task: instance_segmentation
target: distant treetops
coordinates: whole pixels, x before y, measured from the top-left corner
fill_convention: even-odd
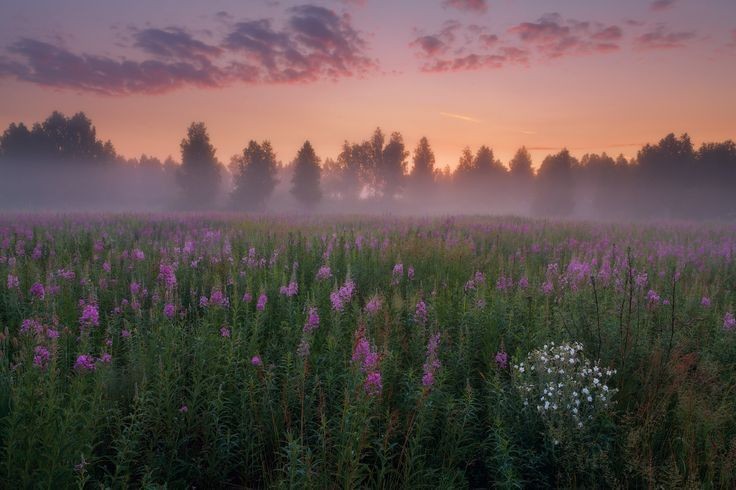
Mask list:
[[[736,185],[736,145],[732,140],[704,144],[696,151],[689,137],[670,134],[657,143],[644,145],[635,159],[588,153],[578,160],[566,149],[545,158],[535,173],[530,154],[523,146],[506,166],[496,158],[490,146],[483,145],[474,153],[466,146],[453,172],[446,166],[439,169],[428,138],[422,136],[411,157],[400,132],[385,135],[379,127],[364,142],[344,142],[337,158],[321,160],[310,141],[305,141],[290,164],[281,165],[270,142],[250,140],[241,153],[232,157],[227,169],[220,163],[204,122],[191,123],[180,145],[181,164],[170,158],[163,162],[148,156],[127,160],[117,154],[111,142],[99,140],[90,119],[81,112],[69,118],[56,111],[44,121],[28,128],[22,123],[9,125],[0,138],[0,173],[24,176],[24,181],[64,170],[66,178],[81,165],[88,169],[107,166],[148,171],[141,180],[152,186],[175,182],[180,193],[177,207],[195,209],[222,207],[225,189],[229,193],[228,206],[235,210],[266,211],[279,182],[289,185],[289,193],[303,211],[317,210],[325,200],[355,207],[356,203],[369,204],[371,210],[390,211],[396,206],[415,210],[528,213],[546,216],[566,216],[594,209],[598,216],[625,217],[711,218],[736,216],[736,200],[731,196]],[[226,178],[232,178],[229,187],[224,185]]]

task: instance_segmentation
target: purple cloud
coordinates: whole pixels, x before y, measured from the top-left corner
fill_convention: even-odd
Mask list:
[[[468,12],[485,13],[488,9],[487,0],[443,0],[442,5],[446,8],[450,8]]]
[[[677,0],[655,0],[650,3],[650,10],[657,12],[667,10],[673,7]]]
[[[0,77],[7,76],[49,87],[64,88],[109,95],[119,95],[135,93],[163,93],[183,86],[214,87],[220,86],[226,78],[226,73],[206,61],[201,60],[192,62],[149,60],[140,62],[134,61],[113,59],[109,57],[74,53],[64,48],[40,41],[29,39],[21,39],[7,49],[11,54],[17,56],[21,61],[6,61],[0,65]]]
[[[509,65],[528,65],[534,56],[550,59],[554,59],[572,55],[585,55],[617,51],[623,38],[623,30],[620,26],[587,21],[565,20],[558,14],[547,14],[536,22],[524,22],[513,26],[502,36],[490,32],[487,27],[474,24],[465,26],[455,21],[447,22],[439,32],[432,34],[420,33],[410,44],[418,58],[422,60],[421,70],[427,72],[474,70],[486,68],[499,68]]]
[[[688,41],[690,41],[696,37],[695,31],[682,31],[674,32],[668,31],[664,24],[659,24],[655,29],[638,36],[635,40],[636,47],[641,50],[668,49],[672,49],[684,47]]]
[[[271,19],[247,20],[233,24],[220,43],[212,44],[196,39],[184,29],[173,27],[162,29],[151,28],[135,31],[133,46],[140,51],[142,60],[135,60],[75,52],[64,47],[38,40],[22,39],[5,48],[9,56],[0,58],[0,77],[7,77],[51,87],[111,95],[123,95],[136,93],[157,94],[188,86],[215,88],[235,83],[277,83],[308,82],[365,75],[377,68],[377,62],[365,55],[367,44],[360,33],[352,25],[349,15],[341,15],[322,7],[305,5],[288,9],[288,17],[282,26],[276,27]]]
[[[558,58],[570,55],[584,55],[598,53],[605,53],[618,50],[620,47],[619,43],[623,36],[623,30],[618,26],[586,21],[579,21],[571,19],[565,20],[558,14],[554,13],[545,15],[536,22],[524,22],[510,28],[508,32],[516,36],[523,43],[548,58]]]

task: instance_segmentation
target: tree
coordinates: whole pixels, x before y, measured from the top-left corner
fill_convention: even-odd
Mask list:
[[[214,203],[220,183],[221,176],[219,163],[215,156],[215,149],[211,142],[204,123],[196,122],[191,124],[188,129],[186,138],[182,139],[180,146],[182,158],[182,162],[177,175],[177,182],[184,193],[185,207],[200,208],[210,206]]]
[[[321,175],[320,162],[310,142],[307,140],[299,151],[293,164],[294,169],[291,192],[299,202],[309,208],[313,207],[322,199],[322,192],[320,188],[320,179]]]
[[[272,194],[277,183],[278,164],[276,160],[275,154],[269,141],[264,141],[259,145],[256,141],[251,140],[241,156],[234,157],[232,164],[233,168],[234,188],[232,195],[233,204],[245,210],[262,210],[267,200]]]
[[[397,132],[393,132],[388,143],[383,150],[379,167],[378,165],[379,172],[378,193],[388,200],[392,199],[403,187],[406,172],[408,152],[406,150],[402,135]]]
[[[537,214],[545,216],[566,216],[572,213],[575,203],[573,196],[574,187],[572,171],[577,162],[569,153],[568,149],[564,149],[557,154],[547,156],[540,167],[537,177],[534,201],[534,209]]]
[[[115,151],[110,141],[103,142],[96,137],[96,130],[91,121],[84,113],[80,112],[69,118],[55,110],[44,122],[34,124],[30,132],[24,124],[11,124],[4,133],[0,142],[0,153],[4,158],[16,160],[27,160],[32,159],[41,160],[45,163],[62,160],[71,161],[76,163],[105,162],[112,162],[116,157]]]
[[[688,211],[688,207],[697,203],[688,203],[684,196],[694,190],[694,186],[697,180],[695,173],[695,153],[689,135],[683,134],[679,139],[671,132],[656,145],[645,145],[637,154],[638,168],[637,188],[642,211],[647,214],[660,214],[668,217],[678,215]]]
[[[426,137],[422,137],[414,152],[412,171],[410,175],[412,183],[417,187],[421,189],[425,189],[431,185],[434,181],[435,165],[435,156]]]
[[[516,153],[509,164],[511,176],[517,181],[528,181],[534,178],[534,174],[531,156],[527,149],[522,146]]]

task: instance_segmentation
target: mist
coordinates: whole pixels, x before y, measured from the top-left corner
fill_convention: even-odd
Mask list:
[[[666,135],[661,141],[643,146],[634,159],[589,153],[577,160],[566,149],[535,163],[523,147],[509,163],[496,160],[491,145],[463,151],[454,170],[437,166],[429,141],[424,137],[414,149],[407,148],[399,131],[386,135],[380,128],[363,141],[345,142],[339,155],[322,155],[307,142],[291,155],[276,153],[268,141],[243,141],[243,153],[231,157],[227,165],[219,160],[204,123],[193,123],[181,141],[181,155],[164,161],[144,155],[130,159],[117,154],[111,141],[100,141],[90,119],[81,112],[69,118],[57,112],[29,128],[22,124],[11,124],[0,138],[0,211],[96,211],[119,212],[222,211],[301,214],[305,213],[426,215],[493,214],[595,220],[636,221],[670,219],[695,220],[733,220],[736,216],[736,201],[732,194],[736,184],[736,146],[733,141],[706,143],[695,149],[688,135]]]

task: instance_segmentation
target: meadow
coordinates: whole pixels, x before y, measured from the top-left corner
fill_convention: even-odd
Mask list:
[[[351,488],[736,487],[736,226],[721,224],[606,224],[544,221],[516,218],[266,217],[235,215],[63,215],[0,215],[0,485],[6,488],[114,488],[167,486],[171,488]]]

